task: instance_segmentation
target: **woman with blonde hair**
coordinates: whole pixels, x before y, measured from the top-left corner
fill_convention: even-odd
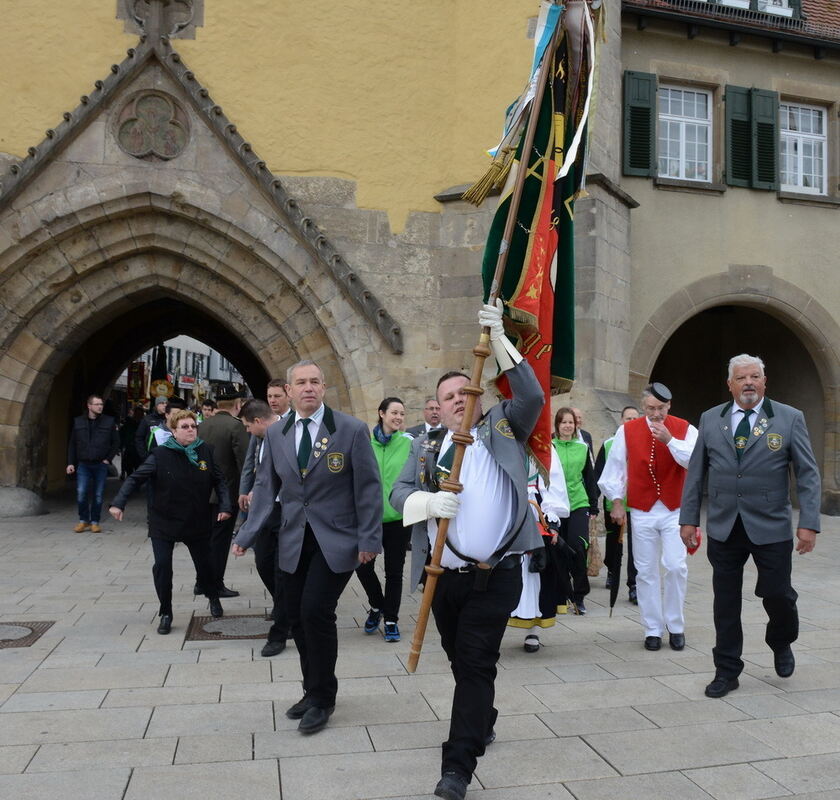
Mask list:
[[[196,416],[191,410],[177,409],[170,415],[168,423],[173,435],[161,445],[154,448],[143,463],[126,480],[108,511],[116,520],[121,521],[130,494],[144,482],[149,481],[149,531],[154,557],[153,578],[160,605],[158,633],[164,635],[170,632],[173,618],[172,601],[172,556],[176,542],[184,542],[190,553],[201,585],[205,587],[211,614],[214,618],[222,617],[223,611],[219,598],[219,579],[213,572],[209,546],[211,526],[210,505],[211,492],[215,489],[219,499],[218,522],[231,517],[232,507],[224,475],[214,460],[212,447],[198,438]]]

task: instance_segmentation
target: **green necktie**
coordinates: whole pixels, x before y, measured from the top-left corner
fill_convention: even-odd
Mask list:
[[[301,474],[305,474],[312,448],[312,444],[308,426],[311,421],[309,418],[301,418],[301,422],[303,426],[302,434],[298,450],[298,462]]]
[[[435,477],[438,484],[449,477],[453,465],[455,450],[455,443],[450,440],[449,445],[446,450],[440,456],[437,461]]]
[[[734,435],[735,444],[738,460],[740,460],[748,441],[750,433],[750,417],[753,412],[752,408],[749,410],[741,410],[744,416],[736,428]]]

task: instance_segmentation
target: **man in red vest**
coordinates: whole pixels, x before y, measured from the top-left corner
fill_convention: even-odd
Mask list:
[[[669,632],[670,648],[681,651],[685,645],[683,609],[687,582],[686,548],[681,539],[678,525],[681,498],[688,464],[698,436],[698,430],[685,420],[669,415],[672,394],[662,383],[652,383],[643,391],[641,407],[644,416],[628,422],[618,429],[599,483],[604,496],[612,502],[611,518],[618,525],[624,524],[626,517],[624,498],[630,511],[633,533],[633,556],[637,572],[637,595],[642,624],[645,631],[645,649],[659,651],[665,631]],[[660,564],[664,570],[664,592],[661,591]]]

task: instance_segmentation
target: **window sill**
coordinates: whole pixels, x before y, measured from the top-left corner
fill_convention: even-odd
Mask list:
[[[666,178],[654,177],[653,182],[655,187],[661,189],[672,191],[682,191],[699,194],[710,194],[721,195],[726,191],[727,187],[723,184],[695,181],[679,180]]]
[[[840,199],[821,195],[813,195],[805,193],[798,193],[786,191],[777,191],[777,197],[780,202],[794,204],[821,207],[840,207]]]

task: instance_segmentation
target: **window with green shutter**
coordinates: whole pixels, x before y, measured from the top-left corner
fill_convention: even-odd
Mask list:
[[[655,174],[656,97],[656,75],[632,71],[626,71],[624,77],[624,114],[623,171],[625,175],[643,176],[647,177]]]
[[[725,95],[726,115],[726,181],[728,185],[771,190],[778,189],[778,94],[770,91],[733,86],[727,86]]]

